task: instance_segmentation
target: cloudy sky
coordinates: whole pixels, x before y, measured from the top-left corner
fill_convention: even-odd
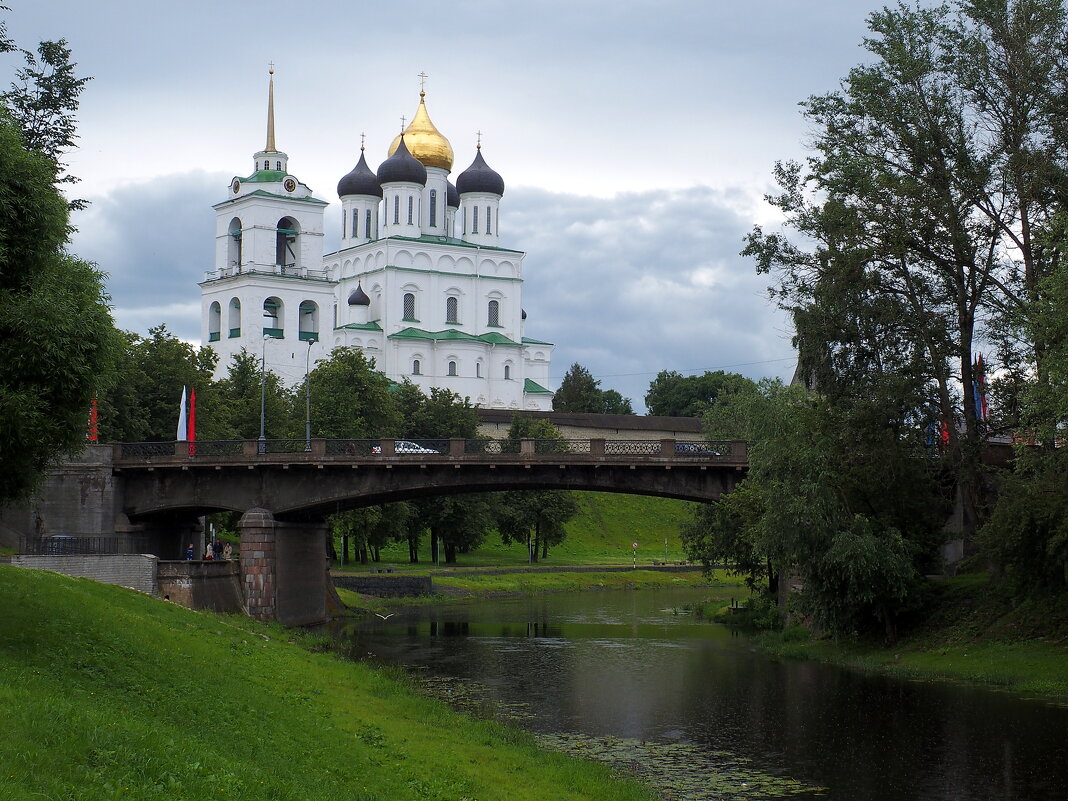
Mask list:
[[[485,158],[507,182],[500,218],[503,245],[525,251],[527,335],[555,342],[554,386],[576,360],[641,408],[649,383],[662,368],[687,373],[718,369],[787,377],[793,370],[789,323],[766,299],[766,282],[738,252],[751,226],[777,222],[762,198],[770,189],[773,162],[803,156],[807,132],[796,105],[807,96],[828,91],[865,55],[860,46],[875,0],[580,0],[409,2],[232,0],[6,0],[9,33],[25,48],[42,39],[67,38],[82,75],[92,75],[79,111],[80,148],[67,159],[90,208],[76,216],[75,251],[107,271],[117,324],[140,333],[162,322],[184,339],[199,339],[199,281],[213,265],[214,203],[225,198],[231,176],[251,173],[252,154],[264,144],[268,64],[275,62],[277,143],[290,156],[289,169],[328,202],[326,248],[336,249],[340,224],[335,184],[358,159],[361,134],[366,134],[368,160],[375,169],[400,124],[417,109],[420,72],[427,72],[427,110],[456,153],[453,177],[470,163],[480,130]],[[0,55],[0,85],[10,84],[19,59]]]

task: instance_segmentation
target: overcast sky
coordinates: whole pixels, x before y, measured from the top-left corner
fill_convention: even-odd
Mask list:
[[[82,179],[75,192],[93,204],[75,217],[74,250],[107,271],[117,324],[140,333],[162,322],[184,339],[199,339],[199,281],[213,265],[214,203],[226,198],[230,177],[252,172],[252,154],[264,145],[268,63],[275,62],[277,145],[290,156],[289,169],[331,205],[326,214],[327,250],[337,248],[340,223],[336,184],[358,159],[361,132],[366,134],[368,163],[376,170],[404,116],[410,120],[418,104],[419,73],[425,71],[429,115],[456,151],[453,178],[470,164],[480,130],[484,157],[507,183],[500,214],[501,245],[526,251],[524,296],[528,336],[555,342],[553,387],[575,360],[644,409],[643,397],[657,371],[735,370],[750,376],[789,376],[794,366],[788,320],[766,300],[766,281],[739,252],[752,225],[776,223],[762,196],[773,188],[771,173],[775,160],[803,158],[806,130],[796,104],[810,95],[830,91],[866,55],[860,47],[869,13],[884,4],[867,0],[570,0],[371,3],[354,0],[295,2],[218,0],[6,0],[9,34],[24,48],[42,39],[67,38],[80,74],[92,76],[79,111],[80,148],[68,157],[71,172]],[[1,85],[11,83],[19,59],[0,55]]]

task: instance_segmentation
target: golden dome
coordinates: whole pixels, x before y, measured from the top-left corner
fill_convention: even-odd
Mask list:
[[[425,107],[425,92],[420,92],[420,102],[414,118],[404,131],[405,143],[410,153],[426,167],[437,167],[451,172],[454,154],[450,143],[438,130],[431,121]],[[393,156],[400,142],[400,134],[392,142],[388,150],[388,156]]]

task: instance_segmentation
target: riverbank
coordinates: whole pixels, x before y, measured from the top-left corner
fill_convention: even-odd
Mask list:
[[[810,659],[909,680],[947,680],[990,686],[1030,698],[1068,706],[1068,597],[1033,600],[1016,604],[984,574],[971,574],[935,581],[934,598],[927,617],[891,647],[872,641],[837,641],[808,638],[806,631],[795,628],[757,637],[762,649],[780,657]]]
[[[660,587],[688,587],[735,588],[740,597],[747,592],[739,579],[728,576],[725,571],[715,571],[711,580],[705,578],[699,567],[675,568],[640,566],[636,569],[620,566],[611,569],[586,567],[571,568],[499,569],[426,571],[433,579],[435,595],[411,598],[380,598],[359,594],[338,588],[339,596],[352,613],[385,612],[392,608],[417,605],[427,605],[483,598],[534,595],[543,593],[617,589],[632,590]]]
[[[315,638],[241,617],[195,612],[118,587],[28,569],[0,566],[0,607],[6,611],[0,641],[0,798],[157,799],[263,799],[385,801],[389,799],[468,799],[512,801],[552,799],[654,799],[652,790],[612,774],[606,767],[538,749],[530,735],[490,722],[468,719],[415,692],[403,676],[308,650]]]

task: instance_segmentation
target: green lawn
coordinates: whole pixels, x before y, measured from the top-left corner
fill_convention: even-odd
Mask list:
[[[686,559],[679,537],[679,526],[690,517],[695,504],[666,498],[609,493],[574,492],[580,511],[566,526],[567,536],[564,543],[551,549],[548,559],[538,562],[547,565],[629,564],[633,559],[631,544],[638,541],[637,561],[648,565],[654,561],[665,561],[676,562]],[[476,551],[458,556],[457,567],[515,566],[528,564],[526,550],[523,544],[504,545],[494,531]],[[407,544],[393,544],[382,552],[382,563],[405,569],[408,564]],[[419,570],[431,565],[430,542],[424,538],[421,548]],[[346,566],[356,570],[366,569],[357,564]]]
[[[125,589],[61,575],[0,565],[0,733],[0,799],[49,799],[53,801],[112,799],[354,801],[467,801],[567,799],[654,799],[652,790],[618,777],[602,766],[539,750],[529,735],[490,722],[467,719],[412,691],[403,677],[307,650],[299,633],[241,618],[194,612]]]

